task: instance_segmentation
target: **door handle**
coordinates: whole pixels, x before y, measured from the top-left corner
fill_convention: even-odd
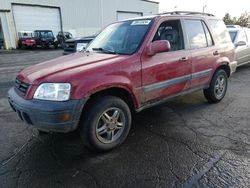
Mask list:
[[[215,56],[218,56],[219,54],[219,50],[218,52],[217,50],[213,52],[214,57]]]
[[[179,59],[179,62],[187,62],[188,61],[188,57],[183,57]]]

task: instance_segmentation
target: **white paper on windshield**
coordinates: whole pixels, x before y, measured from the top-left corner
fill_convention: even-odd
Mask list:
[[[135,21],[134,21],[130,24],[133,25],[149,25],[151,21],[152,20],[137,20]]]

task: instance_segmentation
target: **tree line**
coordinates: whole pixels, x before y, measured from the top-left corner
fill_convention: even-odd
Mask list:
[[[243,13],[242,13],[240,17],[236,18],[238,17],[233,17],[228,13],[227,12],[223,18],[223,22],[224,21],[226,25],[239,25],[243,27],[250,27],[250,12],[245,12]]]

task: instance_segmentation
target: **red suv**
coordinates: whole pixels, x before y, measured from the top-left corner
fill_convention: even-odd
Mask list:
[[[129,132],[131,125],[131,114],[153,106],[175,97],[202,89],[207,100],[214,103],[219,102],[226,95],[229,74],[235,71],[236,65],[234,58],[234,46],[222,20],[215,18],[213,15],[193,12],[172,12],[159,15],[128,20],[114,23],[108,26],[91,42],[86,51],[59,58],[35,65],[21,71],[17,76],[14,87],[9,90],[9,101],[12,108],[16,111],[20,118],[29,124],[33,125],[41,132],[68,132],[78,129],[85,144],[94,150],[109,150],[123,143]]]

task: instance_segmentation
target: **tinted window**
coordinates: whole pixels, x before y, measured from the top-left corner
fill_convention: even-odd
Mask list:
[[[240,31],[237,39],[238,43],[239,41],[243,41],[247,42],[247,38],[245,32],[244,31]]]
[[[191,49],[207,47],[207,41],[205,33],[203,28],[202,23],[200,20],[186,20],[185,23],[186,30],[187,32],[190,45],[190,47]]]
[[[174,20],[170,21],[167,21],[162,23],[159,27],[154,37],[153,41],[160,40],[168,40],[170,43],[171,47],[171,51],[175,51],[179,50],[184,49],[183,35],[181,27],[181,24],[179,20]]]
[[[210,23],[212,28],[214,32],[217,36],[218,38],[218,42],[221,43],[227,43],[231,42],[231,39],[224,23],[222,20],[212,19],[208,21],[210,22],[208,23]]]
[[[229,31],[230,37],[233,43],[234,42],[235,42],[236,37],[237,35],[237,31]]]
[[[207,46],[212,46],[213,45],[213,41],[210,33],[206,24],[202,21],[202,23],[205,33],[207,41]]]

